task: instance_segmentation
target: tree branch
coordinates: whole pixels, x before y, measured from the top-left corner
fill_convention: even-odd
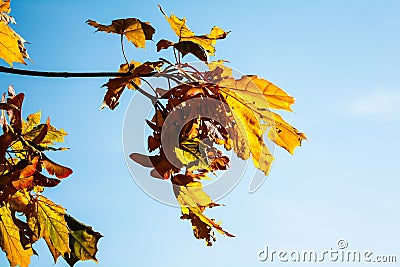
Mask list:
[[[26,70],[11,68],[0,66],[0,72],[28,76],[46,77],[63,78],[79,78],[102,77],[117,77],[128,76],[132,74],[130,73],[108,72],[54,72],[40,71]],[[141,77],[148,77],[155,76],[156,72],[151,73],[138,75]]]

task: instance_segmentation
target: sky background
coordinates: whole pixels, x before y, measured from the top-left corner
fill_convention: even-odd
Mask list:
[[[251,177],[243,177],[239,184],[220,201],[227,206],[209,210],[207,214],[221,221],[225,229],[235,234],[235,239],[218,236],[214,247],[206,247],[203,241],[194,239],[190,223],[179,219],[180,210],[160,203],[146,195],[134,182],[125,163],[122,141],[124,114],[134,93],[124,92],[117,110],[99,110],[105,91],[101,86],[107,78],[73,79],[39,78],[0,74],[0,88],[5,92],[10,83],[26,95],[23,111],[24,117],[41,109],[43,116],[51,116],[53,125],[68,132],[66,139],[69,151],[52,154],[51,158],[72,168],[75,173],[55,188],[45,190],[45,195],[66,208],[71,215],[102,233],[104,237],[99,242],[98,262],[78,262],[76,266],[120,267],[131,266],[265,266],[272,263],[258,261],[257,252],[267,246],[276,250],[314,250],[337,249],[337,240],[345,239],[353,250],[371,250],[376,255],[395,255],[400,262],[399,170],[398,163],[400,120],[400,1],[333,0],[271,1],[122,1],[52,1],[48,0],[22,1],[13,0],[11,14],[18,24],[13,28],[31,44],[26,45],[33,61],[26,66],[15,64],[16,68],[53,71],[115,71],[123,61],[118,36],[96,32],[84,22],[90,18],[106,25],[116,18],[136,17],[150,22],[157,30],[153,38],[156,42],[147,42],[146,52],[131,46],[127,48],[128,57],[139,61],[156,60],[155,45],[159,39],[176,39],[156,5],[161,4],[166,12],[187,18],[189,27],[198,34],[208,33],[214,24],[231,32],[226,40],[218,41],[215,59],[229,60],[231,66],[247,74],[257,74],[275,83],[297,98],[293,114],[283,114],[288,121],[306,134],[309,140],[291,156],[282,149],[277,149],[275,162],[266,181],[255,194],[247,193]],[[35,247],[40,257],[33,257],[31,266],[68,266],[62,258],[55,265],[44,242],[40,241]],[[307,266],[306,263],[276,263],[272,266]],[[0,253],[0,266],[8,266],[4,253]],[[343,264],[326,261],[317,266],[338,266]],[[142,137],[132,136],[132,140],[142,143]],[[148,169],[143,169],[142,176],[148,175]]]

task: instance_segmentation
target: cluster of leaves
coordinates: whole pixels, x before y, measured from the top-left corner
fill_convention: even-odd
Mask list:
[[[181,207],[181,219],[190,220],[195,237],[204,240],[209,247],[216,240],[214,230],[225,236],[234,236],[222,228],[220,223],[205,215],[205,209],[219,206],[203,190],[203,180],[229,168],[231,159],[224,155],[224,151],[233,151],[239,159],[251,159],[256,167],[268,175],[273,159],[272,155],[264,141],[265,136],[292,154],[307,137],[270,109],[290,111],[295,99],[273,83],[254,75],[244,75],[238,78],[232,74],[232,70],[224,65],[224,60],[209,61],[209,56],[214,56],[216,41],[227,37],[229,33],[216,26],[212,28],[209,34],[197,35],[186,26],[186,21],[172,14],[169,16],[159,7],[178,39],[174,42],[163,38],[156,43],[157,52],[167,48],[173,52],[174,63],[164,58],[145,62],[128,61],[124,48],[124,37],[137,48],[145,48],[147,40],[152,40],[155,30],[150,23],[134,18],[112,20],[111,25],[103,25],[92,20],[86,22],[100,31],[119,34],[122,52],[125,62],[119,68],[120,75],[111,79],[104,85],[107,89],[102,106],[115,109],[125,88],[136,90],[150,100],[154,106],[154,116],[146,122],[153,132],[148,138],[149,155],[134,153],[130,154],[131,160],[151,169],[151,177],[170,181],[177,200]],[[36,253],[31,245],[43,237],[56,262],[60,255],[72,266],[76,261],[90,259],[96,261],[97,243],[102,235],[66,214],[65,209],[42,195],[45,187],[53,187],[59,184],[61,179],[70,175],[72,170],[50,160],[44,152],[65,150],[53,147],[55,143],[62,142],[66,133],[52,126],[49,119],[44,123],[40,123],[40,113],[30,114],[26,121],[22,120],[21,110],[24,94],[15,94],[13,89],[9,88],[9,98],[4,97],[0,107],[2,114],[0,122],[3,132],[0,138],[0,246],[6,253],[11,266],[29,266],[30,256]],[[10,0],[0,0],[0,55],[10,66],[14,62],[25,63],[24,59],[29,57],[24,46],[25,41],[8,26],[15,21],[10,15]],[[190,54],[203,62],[204,70],[192,64],[183,62],[183,58]],[[146,77],[165,79],[168,85],[164,88],[154,88]],[[141,87],[143,81],[153,92],[148,92]],[[44,171],[54,177],[45,177]]]
[[[8,90],[8,99],[4,93],[0,105],[1,113],[0,124],[4,133],[0,136],[0,246],[6,254],[11,266],[25,267],[29,265],[31,256],[36,253],[32,246],[37,240],[44,239],[55,261],[61,256],[72,266],[79,260],[96,260],[97,244],[102,235],[68,215],[63,207],[56,204],[41,194],[46,187],[55,187],[65,178],[72,174],[72,170],[51,160],[45,155],[45,151],[59,151],[66,150],[66,148],[55,148],[54,145],[59,142],[63,142],[67,133],[63,130],[52,127],[49,117],[45,123],[41,123],[41,111],[28,116],[26,121],[22,119],[22,106],[24,98],[24,93],[16,94],[11,85]],[[46,177],[45,171],[53,177]]]
[[[178,38],[178,42],[162,39],[156,43],[157,50],[172,49],[175,60],[174,64],[163,58],[142,63],[127,60],[124,50],[123,41],[124,36],[137,47],[144,48],[147,40],[152,40],[155,30],[149,23],[133,18],[115,20],[109,25],[103,25],[91,20],[86,22],[92,26],[103,32],[119,34],[121,38],[122,52],[126,62],[121,65],[119,71],[127,75],[110,79],[104,86],[108,88],[101,107],[115,108],[125,88],[136,90],[151,100],[154,106],[154,117],[146,122],[153,132],[148,138],[148,150],[154,155],[130,154],[131,159],[146,167],[152,168],[150,176],[171,181],[175,195],[181,207],[182,219],[190,220],[196,238],[204,240],[209,247],[215,239],[214,230],[226,236],[234,236],[222,229],[220,224],[209,218],[204,213],[205,209],[219,206],[203,190],[202,179],[210,179],[208,174],[227,169],[231,160],[223,154],[222,150],[233,150],[236,155],[243,160],[252,159],[256,168],[268,174],[273,160],[273,156],[264,142],[264,133],[271,140],[293,154],[296,147],[307,137],[270,109],[290,111],[295,100],[283,90],[265,79],[252,75],[245,75],[238,79],[233,78],[231,69],[225,66],[223,60],[208,62],[209,56],[214,56],[216,41],[224,38],[230,33],[214,26],[209,34],[197,35],[188,28],[185,19],[181,19],[172,14],[168,17],[160,7],[162,13]],[[183,57],[189,54],[195,56],[207,67],[205,71],[201,71],[192,64],[182,62]],[[167,79],[168,88],[155,88],[144,78],[149,76]],[[140,87],[142,82],[146,82],[153,92],[149,93]]]
[[[62,256],[71,267],[79,260],[96,260],[97,244],[102,235],[67,214],[64,208],[42,195],[46,187],[55,187],[65,178],[72,174],[72,170],[55,162],[48,158],[45,152],[66,150],[66,148],[55,148],[56,143],[64,142],[64,138],[67,134],[64,130],[55,128],[48,117],[45,123],[41,123],[41,112],[31,114],[27,117],[26,121],[22,119],[22,106],[24,98],[24,93],[16,94],[12,85],[8,89],[8,98],[3,93],[0,105],[1,114],[0,123],[3,132],[0,136],[0,246],[5,253],[11,266],[28,267],[31,256],[37,254],[33,247],[34,243],[41,239],[44,239],[55,261]],[[12,66],[13,62],[25,63],[24,59],[29,57],[24,46],[25,40],[8,26],[16,21],[9,15],[10,9],[10,0],[0,0],[0,57]]]

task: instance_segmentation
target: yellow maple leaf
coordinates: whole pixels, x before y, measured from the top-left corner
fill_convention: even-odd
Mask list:
[[[23,44],[27,42],[8,25],[15,22],[14,18],[9,15],[10,10],[10,0],[0,0],[0,58],[4,59],[11,67],[13,64],[13,62],[21,63],[25,64],[24,58],[30,58]]]
[[[170,25],[171,28],[179,38],[179,42],[189,41],[197,44],[204,48],[212,57],[215,53],[215,45],[217,39],[224,39],[229,33],[216,26],[211,29],[210,34],[204,35],[195,35],[195,33],[189,29],[186,23],[186,18],[181,19],[176,16],[172,14],[168,17],[161,7],[160,5],[159,7],[162,13]]]
[[[172,179],[175,195],[181,207],[182,217],[180,218],[190,220],[192,224],[193,232],[196,238],[205,240],[207,245],[211,246],[213,241],[215,241],[215,237],[212,230],[215,229],[221,234],[231,237],[235,237],[233,235],[223,229],[220,224],[204,215],[205,208],[211,208],[220,205],[213,202],[210,197],[203,190],[201,182],[195,181],[189,176],[178,174],[173,177]]]
[[[241,159],[246,160],[251,156],[254,163],[255,167],[263,171],[266,175],[268,174],[273,161],[273,157],[263,140],[264,129],[261,124],[259,119],[248,105],[234,92],[222,87],[220,93],[231,110],[235,123],[228,131],[233,142],[233,147],[235,152]]]
[[[27,267],[30,263],[30,258],[33,254],[33,251],[30,245],[28,247],[24,248],[21,243],[20,230],[14,222],[8,204],[6,204],[0,208],[0,245],[3,250],[6,254],[9,261],[11,267],[17,266],[23,267]]]
[[[274,127],[270,128],[268,135],[269,139],[276,143],[278,145],[287,150],[290,154],[294,154],[294,150],[296,147],[301,145],[302,140],[307,140],[307,139],[304,133],[299,132],[296,128],[292,126],[288,123],[279,115],[273,112],[271,112],[274,123]]]
[[[268,138],[292,154],[293,154],[296,147],[301,145],[302,140],[307,140],[306,136],[288,123],[279,115],[270,111],[270,108],[292,111],[291,106],[295,101],[293,97],[289,95],[283,90],[270,82],[256,76],[243,76],[238,81],[233,78],[226,78],[219,82],[221,95],[230,108],[237,124],[235,129],[230,131],[231,138],[234,140],[234,149],[238,156],[243,159],[247,159],[251,155],[256,167],[263,171],[267,176],[270,165],[273,159],[263,141],[263,134],[268,129]]]
[[[41,115],[41,111],[38,111],[38,112],[28,115],[27,120],[28,121],[22,121],[22,134],[25,134],[29,132],[36,126],[40,124]]]
[[[244,75],[238,80],[231,78],[224,79],[218,83],[221,86],[226,87],[233,91],[242,98],[245,102],[253,105],[259,109],[281,109],[291,111],[291,105],[294,104],[295,100],[292,96],[288,95],[285,91],[272,83],[264,79],[254,75]]]
[[[4,21],[0,21],[0,58],[4,59],[11,67],[13,62],[24,63],[25,65],[24,57],[20,49],[20,47],[19,43],[21,39],[20,38]]]

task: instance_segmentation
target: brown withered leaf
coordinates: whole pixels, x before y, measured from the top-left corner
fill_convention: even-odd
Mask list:
[[[111,79],[105,84],[101,87],[107,87],[108,89],[106,93],[102,104],[100,110],[107,106],[112,110],[119,104],[119,100],[126,86],[131,89],[137,89],[131,84],[133,83],[137,85],[137,86],[141,84],[140,80],[140,76],[150,74],[155,71],[159,70],[164,63],[160,61],[152,62],[146,62],[142,64],[138,62],[133,61],[129,64],[121,64],[120,67],[119,72],[124,73],[130,73],[129,76],[116,77]]]
[[[151,26],[149,22],[143,22],[136,18],[127,18],[125,19],[121,19],[113,20],[110,25],[103,25],[96,22],[97,21],[89,20],[86,22],[91,26],[97,28],[97,31],[103,31],[109,33],[114,33],[123,35],[138,48],[145,48],[145,40],[152,40],[152,37],[156,30]]]
[[[134,153],[130,154],[130,158],[137,163],[145,167],[152,168],[153,168],[150,173],[152,177],[165,180],[170,178],[173,173],[179,171],[179,169],[168,161],[163,151],[161,150],[159,154],[160,155],[151,156],[147,156],[142,154],[136,153]]]
[[[4,133],[4,134],[0,136],[0,163],[4,163],[6,159],[5,158],[5,153],[8,148],[15,139],[15,137],[13,134],[9,133]]]
[[[229,166],[230,161],[228,157],[226,156],[221,156],[223,157],[218,157],[214,159],[213,160],[210,165],[213,170],[226,170]]]
[[[22,125],[21,112],[22,104],[24,99],[24,95],[23,93],[19,93],[18,95],[8,98],[7,101],[8,104],[16,108],[14,108],[7,111],[10,120],[10,124],[13,128],[15,132],[15,133],[20,134],[22,130]]]
[[[163,39],[159,41],[158,42],[156,46],[157,48],[157,52],[161,51],[160,50],[169,48],[169,47],[174,45],[174,43],[168,40]]]
[[[202,46],[192,41],[183,41],[176,43],[173,45],[181,54],[182,52],[182,57],[190,53],[192,54],[202,61],[207,62],[208,59],[206,51]]]

